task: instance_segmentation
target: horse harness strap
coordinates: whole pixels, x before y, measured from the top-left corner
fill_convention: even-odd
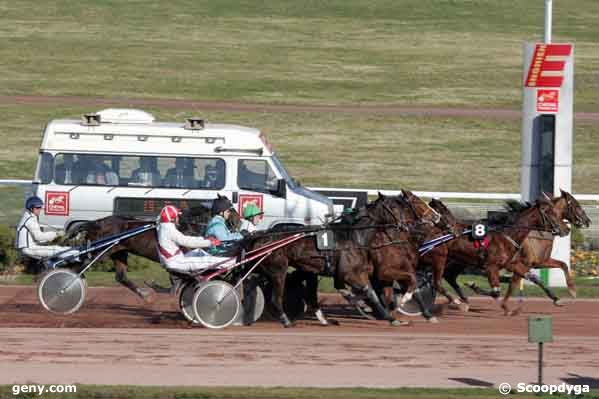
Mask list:
[[[509,263],[513,262],[520,253],[523,247],[524,246],[520,245],[514,240],[509,236],[507,234],[503,234],[503,235],[507,240],[509,242],[517,249],[516,251],[510,260]]]
[[[555,236],[551,233],[547,231],[538,231],[534,230],[529,233],[527,238],[538,240],[544,240],[553,241],[554,237]]]

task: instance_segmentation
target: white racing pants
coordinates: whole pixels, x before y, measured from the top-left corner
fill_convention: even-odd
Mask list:
[[[26,247],[21,249],[22,254],[28,257],[36,259],[43,259],[53,257],[57,254],[66,251],[65,253],[60,255],[61,258],[63,258],[77,253],[77,250],[67,251],[71,249],[70,247],[52,245],[44,246]]]
[[[196,249],[188,252],[184,255],[180,253],[166,260],[166,268],[174,270],[184,273],[190,273],[199,270],[203,270],[212,267],[216,264],[220,264],[219,268],[227,267],[236,263],[236,258],[222,257],[213,256],[200,249]]]

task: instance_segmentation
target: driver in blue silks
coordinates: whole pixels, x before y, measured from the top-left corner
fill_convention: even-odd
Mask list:
[[[231,232],[227,226],[226,223],[230,216],[233,205],[227,197],[223,196],[220,196],[213,201],[211,212],[213,216],[209,222],[204,236],[213,237],[221,241],[232,241],[241,240],[243,237],[239,232]]]

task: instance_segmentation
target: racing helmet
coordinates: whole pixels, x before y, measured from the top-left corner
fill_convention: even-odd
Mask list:
[[[246,219],[263,214],[255,203],[251,202],[244,207],[243,213],[243,217]]]
[[[34,208],[42,208],[44,204],[42,199],[36,196],[32,196],[27,199],[25,203],[25,207],[27,210],[31,210]]]
[[[161,210],[160,215],[160,222],[168,223],[169,222],[175,222],[181,213],[179,209],[172,205],[167,205]]]
[[[216,215],[220,213],[229,209],[233,208],[233,206],[230,200],[225,196],[219,196],[218,198],[213,201],[211,211],[213,215]]]

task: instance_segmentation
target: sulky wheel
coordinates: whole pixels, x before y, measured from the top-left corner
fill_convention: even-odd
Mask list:
[[[237,291],[231,285],[224,281],[214,280],[202,284],[195,292],[193,299],[193,305],[195,316],[198,322],[208,328],[218,329],[227,327],[234,322],[237,317],[241,307],[240,299]]]
[[[40,282],[38,288],[38,297],[43,307],[50,312],[61,314],[68,314],[76,312],[82,305],[84,301],[86,293],[86,281],[77,274],[67,269],[57,269],[51,271],[44,276]]]
[[[193,301],[196,290],[200,287],[201,283],[194,281],[189,281],[184,283],[180,290],[179,301],[179,305],[181,312],[188,321],[193,322],[199,322],[195,316]]]
[[[424,272],[417,272],[417,277],[418,291],[422,299],[423,306],[431,312],[436,298],[436,292],[432,282],[432,276],[430,272],[422,273]],[[402,305],[399,305],[399,297],[398,300],[398,305],[396,309],[401,313],[408,316],[418,316],[422,314],[420,307],[413,296],[409,301]],[[401,289],[394,285],[394,290],[395,294],[403,295],[403,292]]]

